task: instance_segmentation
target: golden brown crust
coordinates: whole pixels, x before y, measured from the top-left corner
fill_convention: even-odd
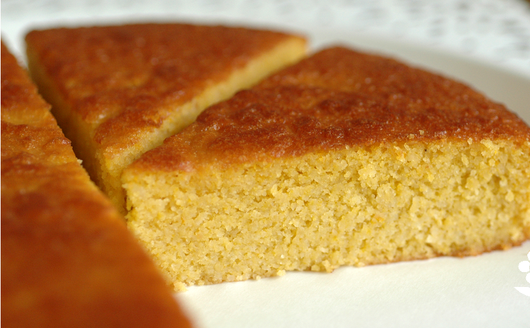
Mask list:
[[[5,78],[9,80],[9,83],[2,84],[2,93],[1,102],[2,110],[1,114],[2,120],[16,125],[19,121],[27,123],[36,123],[40,122],[49,123],[42,118],[48,114],[49,105],[44,102],[42,98],[38,95],[37,90],[35,85],[31,83],[27,75],[18,65],[16,58],[10,54],[6,46],[2,42],[2,80]],[[36,111],[35,108],[41,109]]]
[[[69,29],[65,28],[31,32],[26,36],[29,52],[38,53],[42,66],[47,68],[47,74],[55,82],[66,101],[87,123],[95,125],[94,139],[109,156],[133,144],[141,138],[143,133],[159,128],[174,108],[198,95],[204,88],[226,78],[234,69],[241,68],[251,59],[289,37],[284,33],[218,26],[201,26],[181,24],[137,24],[133,25],[94,27]]]
[[[25,72],[20,67],[2,43],[2,164],[1,175],[2,200],[1,238],[2,248],[2,326],[10,327],[188,327],[189,323],[180,310],[166,284],[150,260],[124,226],[123,219],[91,182],[74,155],[69,142],[57,126],[49,111],[49,106],[40,98]]]
[[[240,92],[230,100],[211,107],[201,114],[195,123],[176,136],[167,139],[164,145],[147,153],[132,165],[130,169],[149,170],[191,170],[195,168],[214,164],[229,165],[236,162],[245,162],[300,155],[310,152],[337,149],[358,145],[371,145],[385,142],[414,139],[428,141],[449,138],[456,138],[461,140],[508,139],[518,142],[530,140],[530,128],[520,119],[501,105],[490,100],[467,86],[444,77],[411,67],[391,59],[360,53],[339,46],[321,51],[309,58],[270,77],[251,90]]]

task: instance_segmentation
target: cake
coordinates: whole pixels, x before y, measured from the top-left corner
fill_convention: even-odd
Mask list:
[[[161,144],[163,140],[192,122],[203,109],[234,94],[237,90],[249,87],[272,72],[297,61],[305,55],[306,42],[302,37],[271,31],[235,27],[161,23],[50,29],[31,31],[26,37],[29,70],[44,97],[52,106],[52,111],[66,135],[72,142],[74,150],[94,181],[123,213],[125,209],[124,195],[120,180],[122,170],[143,153]]]
[[[195,122],[131,164],[122,175],[128,207],[127,224],[176,288],[281,275],[290,270],[330,271],[345,265],[360,266],[445,256],[468,256],[519,245],[530,236],[530,128],[512,112],[462,83],[392,59],[338,46],[325,49],[267,78],[251,89],[238,92],[233,98],[206,109]]]
[[[167,283],[151,260],[127,229],[123,218],[109,201],[90,180],[73,153],[69,140],[65,138],[49,111],[50,107],[38,94],[28,75],[18,64],[15,58],[2,43],[1,132],[1,241],[2,327],[189,327],[190,323],[176,302]]]

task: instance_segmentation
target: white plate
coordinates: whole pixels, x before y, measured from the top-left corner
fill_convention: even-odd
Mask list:
[[[521,261],[529,260],[530,241],[521,246],[507,251],[490,253],[475,257],[463,258],[439,258],[430,260],[372,266],[361,268],[344,267],[330,274],[306,272],[289,272],[283,277],[190,288],[177,296],[191,315],[201,327],[423,327],[530,327],[530,296],[523,295],[515,287],[530,287],[518,265]],[[417,66],[421,66],[461,80],[486,94],[495,100],[502,102],[530,123],[530,79],[517,73],[505,71],[490,64],[416,45],[407,44],[372,36],[350,34],[338,31],[313,31],[309,33],[314,49],[338,43],[399,58]]]
[[[283,277],[189,288],[189,290],[176,296],[199,327],[422,327],[530,327],[530,296],[523,295],[515,287],[530,287],[518,266],[521,261],[525,261],[530,250],[530,241],[521,246],[502,252],[494,252],[475,257],[463,258],[439,258],[430,260],[372,266],[361,268],[344,267],[330,274],[302,272],[288,273]],[[314,49],[339,43],[357,48],[389,55],[406,61],[413,65],[427,68],[468,83],[497,101],[504,103],[530,124],[530,77],[510,72],[489,64],[438,50],[368,35],[352,34],[342,31],[306,31]],[[21,50],[20,39],[23,31],[16,25],[7,35]]]

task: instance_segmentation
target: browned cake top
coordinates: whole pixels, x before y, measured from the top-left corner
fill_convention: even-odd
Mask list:
[[[71,149],[69,140],[65,138],[49,111],[50,107],[38,94],[36,87],[30,80],[27,74],[19,65],[15,58],[2,43],[2,74],[1,99],[2,143],[2,173],[11,171],[12,166],[16,168],[19,164],[36,162],[37,163],[48,163],[52,165],[58,165],[73,162],[77,163],[77,160]],[[1,185],[4,186],[4,180]]]
[[[28,76],[18,65],[16,58],[10,53],[2,42],[2,80],[7,82],[2,84],[1,111],[1,120],[15,124],[19,122],[36,124],[41,123],[47,124],[49,121],[42,119],[49,115],[49,110],[50,106],[39,96],[35,85],[31,83]]]
[[[252,58],[270,49],[282,41],[292,37],[282,33],[220,26],[201,26],[181,24],[138,24],[132,25],[79,28],[64,28],[30,32],[26,38],[29,52],[38,54],[40,62],[73,109],[79,113],[86,122],[97,127],[94,138],[104,149],[113,146],[118,149],[141,137],[141,131],[157,129],[169,115],[171,109],[193,98],[208,86],[224,79],[235,69],[242,67]]]
[[[2,324],[9,326],[60,327],[135,327],[158,326],[163,327],[188,326],[187,321],[180,312],[168,288],[154,266],[125,228],[123,219],[95,187],[77,161],[69,142],[57,126],[46,103],[40,98],[25,72],[18,65],[15,59],[2,43],[1,65],[2,91],[1,154],[1,179],[2,301]]]
[[[192,170],[197,167],[216,164],[227,165],[237,162],[246,162],[301,155],[310,152],[344,148],[348,146],[375,144],[394,141],[419,140],[426,141],[456,138],[463,140],[471,138],[475,140],[505,138],[520,142],[530,139],[530,128],[520,119],[501,105],[489,100],[479,93],[462,84],[432,73],[410,67],[392,59],[362,53],[339,47],[324,50],[303,61],[272,76],[251,90],[240,92],[230,100],[211,107],[201,114],[195,123],[176,136],[167,139],[163,145],[147,153],[131,167],[143,170]]]

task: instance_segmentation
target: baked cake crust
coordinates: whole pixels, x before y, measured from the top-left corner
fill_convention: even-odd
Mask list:
[[[178,289],[186,285],[217,283],[280,275],[289,270],[331,271],[342,265],[362,265],[447,256],[467,256],[518,245],[530,237],[530,128],[513,113],[461,83],[385,58],[337,47],[324,50],[266,79],[258,85],[204,111],[194,123],[130,165],[122,175],[129,211],[127,224]]]
[[[190,170],[203,166],[222,165],[228,166],[238,163],[260,161],[272,158],[293,157],[316,151],[326,151],[354,146],[368,146],[385,142],[406,141],[430,142],[438,140],[463,140],[506,139],[519,144],[530,141],[530,128],[519,118],[503,106],[488,99],[483,95],[463,84],[423,70],[411,68],[400,62],[339,47],[327,49],[268,78],[252,89],[239,92],[236,97],[212,107],[199,116],[196,122],[183,132],[169,139],[161,146],[146,154],[131,166],[131,170],[159,171]]]
[[[190,327],[189,323],[177,305],[166,283],[154,265],[124,226],[122,218],[107,199],[101,194],[78,163],[70,144],[61,131],[49,111],[50,106],[44,102],[24,71],[2,43],[2,121],[1,181],[2,195],[1,243],[2,247],[2,326],[10,327]]]
[[[305,52],[305,40],[301,37],[275,32],[223,26],[202,26],[183,24],[131,24],[131,25],[78,28],[63,28],[29,32],[27,37],[29,69],[44,96],[53,106],[53,111],[65,133],[72,141],[77,155],[82,159],[91,176],[119,207],[123,207],[123,195],[119,181],[122,169],[144,152],[159,145],[165,139],[193,121],[200,111],[210,104],[228,98],[237,90],[252,85],[269,73],[301,58]]]

